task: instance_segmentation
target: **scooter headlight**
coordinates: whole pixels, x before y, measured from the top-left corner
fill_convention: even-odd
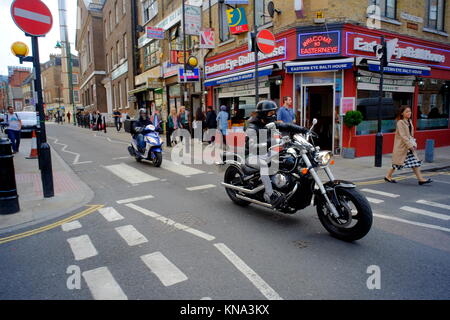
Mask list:
[[[333,156],[331,151],[321,151],[323,152],[319,152],[317,157],[317,161],[321,166],[325,167],[329,165],[331,161]]]

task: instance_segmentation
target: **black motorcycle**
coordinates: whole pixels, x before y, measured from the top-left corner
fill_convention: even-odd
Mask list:
[[[373,216],[371,207],[364,195],[360,193],[352,182],[335,180],[329,164],[333,161],[332,152],[319,150],[321,148],[315,146],[312,138],[317,138],[317,134],[312,131],[318,120],[314,119],[312,128],[304,135],[305,129],[297,126],[300,130],[293,130],[281,138],[277,138],[277,144],[270,148],[270,150],[282,149],[272,155],[270,160],[278,165],[278,171],[270,174],[274,191],[279,193],[284,199],[283,203],[275,208],[264,200],[264,188],[260,179],[260,169],[256,166],[252,166],[242,157],[235,153],[224,153],[222,162],[217,164],[226,169],[223,184],[230,199],[237,205],[246,206],[253,204],[272,209],[287,214],[293,214],[311,205],[315,205],[321,223],[332,236],[345,241],[353,241],[361,239],[369,232],[372,225]],[[330,180],[324,184],[318,174],[319,169],[324,170]],[[267,129],[277,131],[275,122],[266,126]]]

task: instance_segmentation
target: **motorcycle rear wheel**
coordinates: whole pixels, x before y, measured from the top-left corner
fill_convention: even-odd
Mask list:
[[[224,180],[225,183],[234,185],[238,186],[242,186],[242,182],[243,176],[241,172],[235,167],[233,166],[229,166],[225,173]],[[230,199],[236,204],[243,207],[250,205],[250,203],[246,201],[240,199],[236,197],[237,191],[227,188],[226,187],[226,192]]]
[[[372,210],[366,198],[356,189],[351,189],[337,188],[336,193],[339,200],[342,205],[342,210],[351,215],[351,219],[337,219],[330,213],[329,213],[324,201],[319,201],[317,205],[317,211],[319,219],[326,230],[335,238],[345,241],[350,242],[358,240],[364,237],[371,229],[373,218]]]

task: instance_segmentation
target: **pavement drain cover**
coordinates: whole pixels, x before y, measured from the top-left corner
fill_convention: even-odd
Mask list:
[[[309,242],[300,240],[293,242],[295,246],[301,249],[306,248],[309,246]]]

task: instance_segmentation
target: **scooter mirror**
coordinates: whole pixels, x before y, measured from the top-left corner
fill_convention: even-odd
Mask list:
[[[313,126],[315,126],[318,122],[318,121],[315,117],[313,120]]]

